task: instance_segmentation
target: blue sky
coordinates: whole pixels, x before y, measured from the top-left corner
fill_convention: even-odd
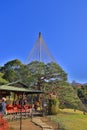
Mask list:
[[[25,62],[26,58],[33,46],[38,36],[38,32],[42,32],[43,37],[51,53],[57,62],[68,74],[68,79],[71,83],[74,80],[78,82],[83,83],[87,82],[87,0],[81,1],[83,0],[30,0],[1,0],[0,3],[0,65],[2,65],[11,60],[17,58],[23,62]]]

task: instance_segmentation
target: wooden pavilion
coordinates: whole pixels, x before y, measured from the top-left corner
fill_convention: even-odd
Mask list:
[[[23,101],[23,94],[27,94],[25,95],[30,94],[28,95],[33,94],[38,94],[45,93],[43,91],[39,90],[37,90],[29,89],[28,86],[23,83],[19,81],[11,83],[5,85],[1,85],[0,88],[0,95],[3,97],[5,97],[9,95],[10,97],[10,93],[12,93],[13,92],[15,96],[15,94],[20,95],[21,95],[21,101]],[[25,112],[28,113],[30,112],[30,108],[31,108],[33,103],[31,98],[31,104],[23,106],[25,105],[21,104],[17,104],[16,106],[14,106],[10,103],[8,104],[7,109],[7,114],[13,114],[21,112],[19,111],[21,110],[24,114]],[[14,95],[14,99],[13,99],[14,101],[15,97]]]
[[[8,83],[10,84],[1,85],[0,88],[0,95],[5,96],[5,95],[9,95],[10,92],[18,93],[22,92],[20,93],[32,94],[36,94],[45,93],[43,91],[39,90],[29,89],[29,87],[23,83],[19,81],[15,81],[17,82]]]
[[[23,100],[23,94],[39,94],[44,93],[43,91],[39,90],[37,90],[29,89],[28,86],[23,83],[19,81],[18,81],[4,85],[1,85],[0,88],[0,94],[1,96],[5,96],[5,97],[9,95],[10,97],[10,93],[13,92],[15,94],[22,94],[21,100]],[[22,118],[26,118],[30,116],[32,117],[33,115],[33,107],[32,103],[30,107],[30,105],[24,105],[22,104],[14,106],[11,104],[10,104],[6,107],[7,109],[7,116],[4,117],[8,119],[6,120],[13,120],[20,119],[20,130],[22,130]]]

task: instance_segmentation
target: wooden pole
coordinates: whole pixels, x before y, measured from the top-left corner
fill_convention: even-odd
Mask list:
[[[22,130],[22,113],[23,101],[23,92],[22,94],[21,102],[20,106],[21,104],[20,115],[20,130]]]

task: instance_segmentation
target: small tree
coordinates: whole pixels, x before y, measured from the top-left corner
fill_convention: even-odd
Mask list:
[[[48,114],[50,114],[54,115],[58,113],[59,107],[59,102],[57,97],[54,96],[49,99],[48,110]]]

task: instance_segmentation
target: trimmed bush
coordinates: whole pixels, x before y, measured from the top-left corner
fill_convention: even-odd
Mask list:
[[[57,114],[59,109],[59,102],[57,98],[51,98],[50,100],[49,98],[48,110],[48,114],[53,115]]]

